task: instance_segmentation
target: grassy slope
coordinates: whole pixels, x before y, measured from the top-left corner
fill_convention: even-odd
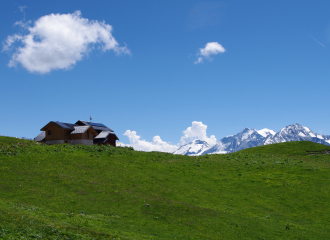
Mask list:
[[[309,142],[292,142],[247,149],[233,154],[192,157],[154,152],[149,153],[132,151],[126,148],[117,148],[101,146],[37,145],[33,142],[4,137],[0,137],[0,237],[10,239],[21,237],[28,239],[46,237],[50,239],[231,239],[326,239],[330,234],[330,210],[329,178],[330,155],[307,155],[305,151],[314,151],[329,150],[329,147]]]

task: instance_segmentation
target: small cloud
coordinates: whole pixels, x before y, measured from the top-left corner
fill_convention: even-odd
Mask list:
[[[80,10],[70,14],[52,14],[44,16],[35,21],[33,27],[27,27],[31,22],[18,21],[14,24],[24,27],[28,32],[28,34],[16,34],[8,37],[4,42],[2,51],[9,51],[15,42],[21,43],[21,46],[17,46],[9,62],[9,67],[13,67],[20,63],[24,68],[33,73],[37,73],[44,74],[57,69],[68,69],[73,66],[92,50],[94,45],[100,45],[103,51],[113,50],[117,55],[122,54],[130,54],[130,50],[125,46],[121,48],[112,34],[112,26],[103,22],[82,18]]]
[[[209,137],[208,138],[206,133],[207,127],[208,126],[202,123],[203,122],[194,121],[192,122],[192,126],[183,131],[183,135],[180,140],[180,145],[183,145],[191,142],[196,139],[205,141],[209,143],[211,145],[215,145],[217,140],[214,135],[212,135]]]
[[[125,146],[132,146],[135,150],[146,151],[152,151],[169,152],[173,152],[177,150],[178,146],[177,145],[173,145],[169,143],[162,141],[162,139],[158,136],[153,137],[153,141],[149,142],[145,140],[140,140],[140,136],[138,136],[136,131],[132,131],[128,130],[122,135],[129,137],[128,138],[130,142],[131,143]]]
[[[202,57],[198,57],[198,59],[194,62],[195,64],[202,63],[203,59]]]
[[[224,53],[226,51],[224,47],[220,44],[217,42],[210,42],[206,44],[204,48],[200,48],[198,54],[197,52],[197,56],[199,56],[195,62],[193,63],[197,64],[202,63],[205,58],[209,60],[212,60],[211,55],[216,55],[220,53]]]
[[[2,51],[7,51],[11,50],[11,46],[12,46],[14,42],[22,39],[22,36],[17,34],[14,35],[6,37],[8,38],[3,42],[3,47]]]
[[[33,21],[28,20],[30,21],[19,21],[15,22],[14,26],[15,25],[19,26],[25,29],[29,29],[28,28],[32,22]]]
[[[18,7],[20,10],[20,12],[24,12],[25,8],[27,8],[27,6],[20,6]]]
[[[25,12],[25,8],[27,8],[27,6],[20,6],[17,8],[19,8],[21,13],[23,13],[23,21],[25,21],[26,13]]]

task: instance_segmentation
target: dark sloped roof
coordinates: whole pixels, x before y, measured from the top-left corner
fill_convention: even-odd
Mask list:
[[[42,131],[38,136],[34,138],[34,141],[38,141],[38,142],[46,140],[45,139],[45,135],[46,137],[45,132],[46,131]]]
[[[79,120],[75,123],[78,125],[82,125],[82,124],[86,126],[89,126],[87,125],[94,127],[92,128],[98,131],[107,131],[114,132],[114,131],[103,124],[101,123],[90,122],[86,121]]]
[[[57,122],[53,122],[62,128],[72,130],[74,130],[74,124],[59,122],[60,121],[55,121]]]
[[[73,130],[74,130],[74,128],[75,124],[65,123],[57,121],[50,121],[49,123],[44,126],[41,130],[42,131],[46,129],[44,129],[48,124],[53,123],[64,129]]]
[[[87,126],[88,125],[87,122],[82,120],[79,120],[74,124],[78,125],[82,125]]]

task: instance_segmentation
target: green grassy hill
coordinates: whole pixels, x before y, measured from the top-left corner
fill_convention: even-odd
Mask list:
[[[48,146],[28,141],[5,137],[0,137],[0,239],[195,239],[330,239],[330,155],[326,154],[309,155],[308,151],[322,153],[330,147],[310,142],[291,142],[252,148],[231,154],[194,157],[155,152],[150,153],[134,151],[129,148],[116,148],[108,146],[84,146],[58,145]]]

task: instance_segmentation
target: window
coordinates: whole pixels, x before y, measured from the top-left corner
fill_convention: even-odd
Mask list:
[[[51,130],[48,130],[48,135],[51,135]]]
[[[87,139],[89,139],[89,131],[87,129]]]

